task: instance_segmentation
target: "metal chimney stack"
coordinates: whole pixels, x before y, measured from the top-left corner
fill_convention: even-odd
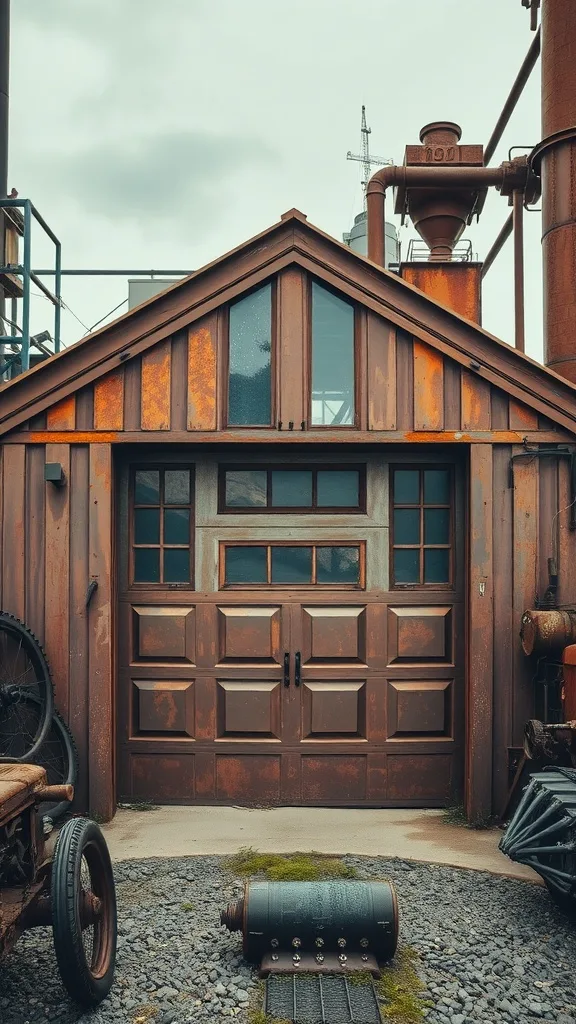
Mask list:
[[[544,296],[544,360],[546,365],[576,384],[576,0],[543,0],[541,17],[542,103],[542,141],[533,154],[535,170],[540,166],[542,181],[542,237]]]

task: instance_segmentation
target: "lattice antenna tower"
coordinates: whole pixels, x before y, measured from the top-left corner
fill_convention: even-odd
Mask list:
[[[366,117],[366,108],[362,104],[361,129],[361,154],[354,154],[349,150],[347,154],[347,159],[362,163],[362,175],[363,173],[362,185],[364,196],[364,209],[366,209],[366,195],[367,185],[372,173],[371,170],[372,166],[378,166],[391,165],[394,160],[371,155],[369,147],[369,136],[372,130],[367,126]]]

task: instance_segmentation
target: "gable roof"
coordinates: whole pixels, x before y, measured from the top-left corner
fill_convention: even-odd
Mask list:
[[[442,353],[558,424],[576,433],[576,387],[555,373],[434,300],[404,280],[368,260],[307,222],[305,215],[292,209],[275,225],[92,334],[0,388],[0,436],[165,339],[287,267],[294,264]]]

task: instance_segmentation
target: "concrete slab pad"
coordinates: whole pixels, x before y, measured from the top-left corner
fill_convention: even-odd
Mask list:
[[[531,869],[511,862],[498,849],[500,830],[477,831],[447,823],[442,812],[433,810],[307,808],[287,807],[264,809],[212,806],[159,806],[147,811],[119,810],[112,822],[103,827],[113,860],[200,855],[231,855],[243,846],[250,846],[262,852],[287,853],[299,851],[338,855],[351,854],[405,859],[474,869],[536,882],[542,881]]]

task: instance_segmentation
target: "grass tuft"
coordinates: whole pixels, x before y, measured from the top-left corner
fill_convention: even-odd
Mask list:
[[[390,1024],[417,1024],[424,1019],[424,1010],[432,1005],[429,1001],[423,1000],[421,994],[424,989],[424,985],[417,973],[415,965],[419,955],[410,947],[404,946],[399,948],[391,964],[382,969],[382,977],[375,982],[376,991],[384,1004],[381,1008],[382,1018]]]
[[[261,853],[249,847],[243,847],[232,857],[228,859],[227,866],[234,873],[243,877],[255,875],[264,875],[271,881],[313,881],[337,878],[348,879],[357,877],[357,872],[337,858],[328,857],[315,853],[297,853],[289,855],[267,854]]]
[[[196,909],[195,904],[194,904],[190,902],[183,902],[181,905],[181,910],[187,912],[191,912],[195,910]]]
[[[159,1008],[151,1004],[147,1004],[140,1007],[135,1011],[135,1015],[132,1020],[132,1024],[148,1024],[159,1014]]]
[[[474,830],[485,830],[493,828],[498,820],[494,816],[478,815],[471,819],[468,819],[464,807],[460,805],[444,808],[443,815],[443,819],[447,824],[464,827]]]
[[[144,812],[155,810],[157,805],[148,801],[136,801],[138,802],[124,803],[119,803],[117,806],[121,809]]]

